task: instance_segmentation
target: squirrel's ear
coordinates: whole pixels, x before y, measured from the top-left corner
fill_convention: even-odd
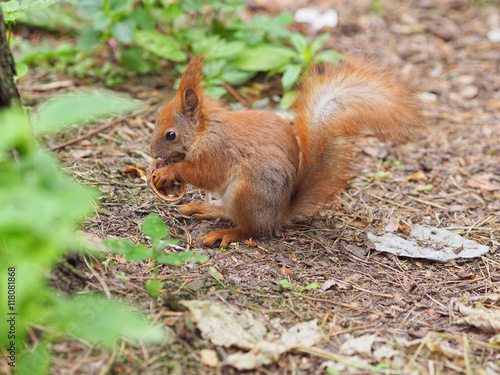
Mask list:
[[[190,119],[194,119],[198,115],[200,107],[200,99],[197,94],[193,89],[189,88],[184,91],[182,101],[182,110]]]

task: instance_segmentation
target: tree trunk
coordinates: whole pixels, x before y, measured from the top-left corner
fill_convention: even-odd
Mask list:
[[[5,26],[2,9],[0,7],[0,108],[20,105],[20,99],[18,91],[14,81],[14,75],[16,75],[14,60],[7,42],[5,34],[6,29]]]

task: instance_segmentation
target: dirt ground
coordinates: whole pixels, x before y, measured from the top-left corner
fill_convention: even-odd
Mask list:
[[[200,247],[198,240],[210,230],[230,226],[224,222],[198,221],[177,212],[177,204],[165,204],[154,196],[139,176],[124,172],[129,165],[144,170],[149,164],[148,146],[157,110],[172,94],[171,88],[174,77],[168,74],[135,79],[116,88],[146,102],[147,110],[79,142],[55,150],[69,174],[77,180],[99,189],[102,194],[94,216],[84,221],[81,230],[100,238],[117,237],[145,243],[139,227],[145,216],[153,211],[162,217],[182,247],[208,256],[206,264],[179,267],[162,266],[159,274],[165,285],[159,298],[154,302],[143,287],[153,271],[147,262],[125,262],[111,253],[87,267],[80,255],[70,258],[54,272],[54,282],[60,290],[70,293],[109,289],[112,295],[130,302],[173,333],[167,346],[137,346],[124,342],[111,353],[75,340],[66,340],[54,345],[54,374],[222,374],[245,373],[268,374],[369,374],[500,374],[499,302],[500,274],[500,43],[488,40],[488,32],[500,28],[500,7],[479,2],[447,0],[384,1],[380,14],[373,11],[371,1],[322,1],[276,2],[270,7],[255,7],[259,13],[291,11],[308,4],[324,11],[330,6],[339,12],[339,25],[333,29],[326,46],[343,52],[351,50],[380,53],[402,66],[404,72],[421,91],[430,125],[428,133],[401,152],[368,136],[359,141],[359,174],[336,202],[311,219],[283,229],[276,237],[232,244],[226,250]],[[238,349],[216,345],[202,336],[189,312],[177,303],[182,300],[214,301],[240,313],[248,311],[265,326],[271,336],[296,324],[316,319],[325,337],[311,348],[290,349],[273,363],[244,372],[223,364],[223,360]],[[489,247],[489,252],[480,258],[439,262],[395,256],[375,250],[366,233],[380,235],[393,230],[403,237],[418,223],[443,228]],[[18,83],[25,101],[36,103],[57,92],[70,90],[85,83],[66,76],[42,75],[36,70]],[[52,147],[74,139],[111,121],[107,120],[42,139],[43,146]],[[43,83],[71,81],[69,87],[41,91],[36,88]],[[200,192],[192,187],[180,203],[203,198]],[[469,306],[485,313],[478,318],[463,319]],[[208,367],[207,353],[217,353],[218,359]],[[284,278],[296,286],[286,289],[279,284]],[[294,25],[307,34],[312,32],[304,25]],[[316,281],[319,289],[302,289]]]

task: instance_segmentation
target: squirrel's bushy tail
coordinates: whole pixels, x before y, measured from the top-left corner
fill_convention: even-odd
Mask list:
[[[408,142],[426,122],[420,112],[420,102],[407,82],[400,78],[397,69],[383,63],[378,57],[349,56],[337,66],[329,64],[312,66],[310,74],[304,75],[300,84],[298,97],[293,108],[295,112],[294,127],[301,149],[301,166],[299,172],[299,180],[292,204],[293,217],[309,213],[317,208],[318,204],[329,202],[342,189],[346,188],[352,176],[355,163],[352,137],[370,133],[385,141],[401,144]]]

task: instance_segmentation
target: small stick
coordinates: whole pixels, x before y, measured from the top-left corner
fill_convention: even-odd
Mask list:
[[[443,206],[436,203],[435,203],[421,199],[415,197],[409,196],[407,197],[413,200],[423,204],[426,205],[438,208],[444,210],[448,209],[447,208]]]
[[[415,209],[415,208],[400,204],[397,203],[391,200],[386,199],[374,194],[370,193],[365,193],[375,198],[385,202],[388,203],[404,208],[408,209],[415,212],[419,212],[419,210]]]
[[[117,124],[118,123],[124,120],[138,115],[141,112],[134,112],[134,113],[118,118],[107,123],[97,129],[91,131],[79,137],[63,143],[58,145],[53,146],[48,149],[52,150],[52,151],[60,149],[72,144],[77,143],[91,136],[101,132],[106,129]]]
[[[233,87],[226,83],[225,83],[222,85],[235,99],[246,107],[249,107],[249,103],[236,91]]]
[[[83,257],[83,258],[86,265],[91,272],[96,278],[98,280],[102,287],[104,292],[108,299],[111,299],[111,294],[104,280],[93,268],[89,263],[84,254]]]
[[[372,325],[365,325],[367,326],[355,327],[350,328],[335,332],[329,335],[330,337],[332,336],[336,336],[347,333],[359,330],[363,330],[368,329],[372,327]],[[375,331],[378,329],[371,329],[368,331]]]
[[[394,296],[392,294],[388,294],[371,291],[357,286],[352,284],[351,285],[352,287],[357,290],[372,294],[383,297],[390,298],[394,298]]]

